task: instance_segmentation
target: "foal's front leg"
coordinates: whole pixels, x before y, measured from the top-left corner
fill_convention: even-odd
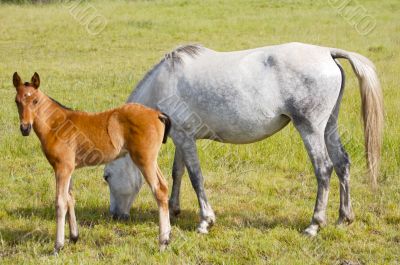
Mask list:
[[[79,236],[77,223],[75,213],[74,207],[75,205],[74,195],[73,197],[72,189],[73,185],[72,178],[70,178],[69,188],[68,193],[68,198],[67,202],[68,206],[68,218],[70,233],[70,241],[74,243],[76,243],[78,240]]]
[[[71,175],[73,171],[73,167],[63,164],[55,166],[56,188],[56,202],[55,200],[56,208],[56,218],[57,222],[56,227],[56,240],[54,249],[54,253],[57,254],[64,245],[65,225],[65,220],[66,214],[69,208],[72,209],[70,217],[70,224],[76,224],[76,219],[71,222],[71,218],[75,219],[75,213],[74,215],[73,204],[71,208],[71,202],[69,194]],[[75,231],[77,236],[77,230]]]

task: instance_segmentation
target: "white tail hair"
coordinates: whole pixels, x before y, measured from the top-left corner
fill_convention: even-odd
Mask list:
[[[338,49],[332,48],[331,47],[330,52],[333,58],[344,58],[349,60],[359,81],[362,105],[362,114],[364,125],[365,149],[368,169],[372,185],[375,189],[377,186],[377,180],[379,172],[379,167],[381,152],[384,122],[384,114],[383,97],[381,88],[374,64],[367,58],[359,54]]]

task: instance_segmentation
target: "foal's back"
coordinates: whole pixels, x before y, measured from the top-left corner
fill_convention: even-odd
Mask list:
[[[129,103],[117,108],[108,111],[97,113],[75,112],[69,112],[66,124],[69,124],[65,131],[74,132],[73,136],[69,133],[65,133],[68,138],[68,145],[75,153],[75,161],[77,167],[100,164],[108,162],[125,153],[128,145],[138,148],[144,148],[154,146],[158,150],[161,144],[164,130],[163,125],[159,119],[160,112],[143,106],[142,105]]]

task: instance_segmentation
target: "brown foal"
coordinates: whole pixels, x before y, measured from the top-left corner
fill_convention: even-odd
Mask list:
[[[29,82],[23,83],[18,74],[14,72],[13,81],[17,93],[15,100],[18,108],[21,134],[28,137],[32,127],[40,141],[44,154],[54,170],[56,181],[56,212],[57,226],[55,248],[57,254],[64,244],[64,233],[65,219],[67,212],[70,231],[70,240],[75,243],[78,239],[78,231],[74,208],[74,199],[71,191],[72,189],[71,177],[75,168],[98,165],[107,163],[128,152],[132,160],[138,167],[149,184],[157,202],[159,210],[159,239],[160,249],[164,250],[169,242],[170,226],[168,203],[168,186],[157,164],[157,157],[162,144],[166,139],[170,126],[170,120],[165,114],[138,104],[126,104],[118,108],[103,112],[94,114],[76,111],[67,108],[44,94],[39,88],[40,82],[39,76],[36,72]]]

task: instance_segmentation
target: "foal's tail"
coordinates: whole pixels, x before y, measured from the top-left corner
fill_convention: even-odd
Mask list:
[[[375,188],[377,184],[377,178],[379,170],[379,166],[382,142],[384,122],[384,111],[382,91],[381,88],[374,64],[367,58],[359,54],[338,49],[332,48],[331,47],[330,52],[333,58],[344,58],[349,60],[359,81],[360,90],[362,102],[362,113],[364,125],[365,149],[368,168],[373,187]]]
[[[165,143],[167,142],[167,138],[169,134],[171,127],[171,121],[168,115],[164,113],[162,113],[159,115],[159,119],[164,123],[165,127],[163,139],[163,141],[161,142]]]

